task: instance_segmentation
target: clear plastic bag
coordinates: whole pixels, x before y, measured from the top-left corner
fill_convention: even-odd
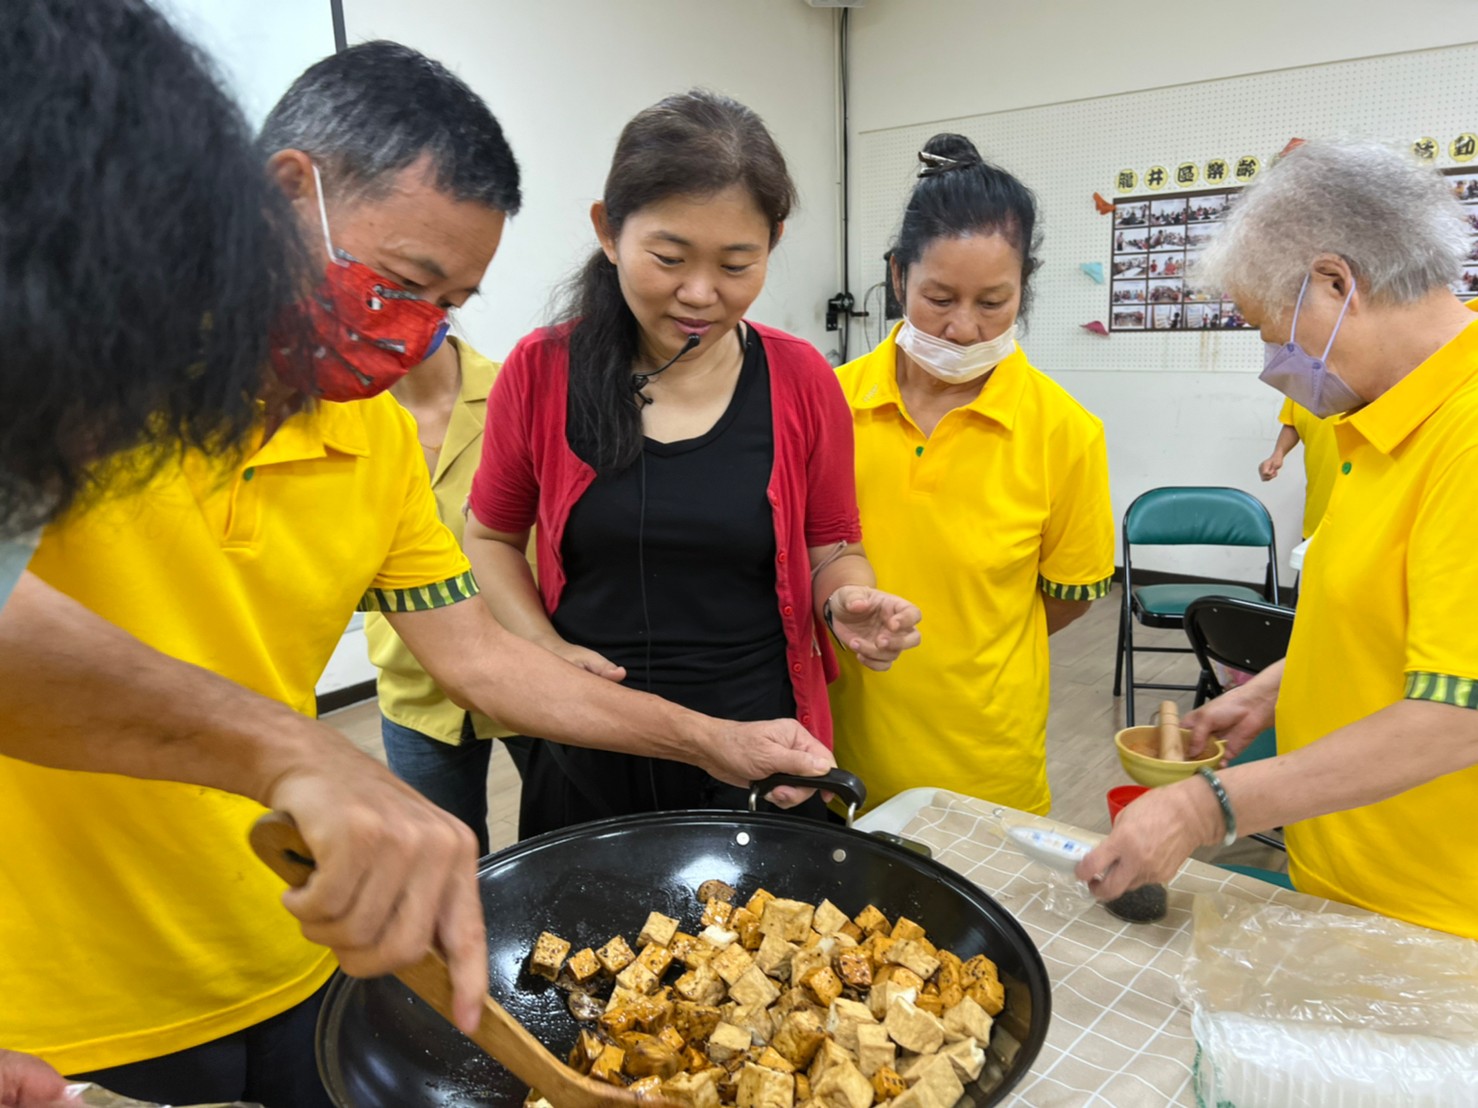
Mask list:
[[[171,1106],[156,1105],[122,1096],[90,1083],[69,1085],[67,1089],[67,1094],[75,1099],[71,1102],[89,1108],[171,1108]],[[189,1108],[263,1108],[258,1104],[249,1104],[240,1102],[229,1104],[216,1104],[189,1106]]]
[[[1379,916],[1306,912],[1282,905],[1255,904],[1218,897],[1196,897],[1192,943],[1180,981],[1182,994],[1192,1007],[1192,1027],[1198,1046],[1195,1081],[1198,1103],[1217,1108],[1299,1108],[1334,1105],[1344,1108],[1434,1108],[1451,1105],[1478,1105],[1478,943]]]

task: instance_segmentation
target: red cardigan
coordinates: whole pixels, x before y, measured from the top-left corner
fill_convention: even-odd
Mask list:
[[[815,348],[798,337],[745,321],[760,335],[768,362],[774,427],[774,465],[768,488],[776,537],[776,594],[787,642],[787,654],[799,722],[829,747],[833,730],[825,685],[836,676],[837,665],[825,627],[814,617],[808,547],[860,541],[861,529],[855,489],[852,416],[833,369]],[[566,436],[568,360],[567,330],[545,328],[524,337],[505,360],[489,399],[481,459],[468,500],[473,515],[489,529],[517,534],[535,524],[539,587],[547,613],[557,610],[565,582],[561,544],[571,509],[595,479],[595,471],[572,451]]]

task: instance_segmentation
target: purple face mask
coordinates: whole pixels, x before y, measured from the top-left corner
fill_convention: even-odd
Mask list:
[[[1265,367],[1259,379],[1292,399],[1296,403],[1321,419],[1353,410],[1366,403],[1349,386],[1327,368],[1326,361],[1346,313],[1355,288],[1353,280],[1340,314],[1322,356],[1316,359],[1305,351],[1295,340],[1299,312],[1310,279],[1306,276],[1295,308],[1289,342],[1282,344],[1265,343]]]

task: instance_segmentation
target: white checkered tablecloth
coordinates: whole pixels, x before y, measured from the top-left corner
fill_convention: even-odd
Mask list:
[[[1012,810],[940,790],[903,828],[904,837],[928,844],[939,861],[980,886],[1020,921],[1042,954],[1052,985],[1052,1016],[1046,1040],[1027,1077],[1004,1103],[1021,1108],[1065,1108],[1090,1105],[1135,1106],[1195,1105],[1191,1068],[1196,1050],[1190,1027],[1190,1009],[1179,1000],[1176,983],[1190,940],[1192,898],[1198,893],[1221,893],[1259,903],[1277,902],[1313,911],[1352,909],[1191,860],[1168,886],[1168,915],[1156,924],[1132,924],[1118,920],[1096,904],[1072,919],[1046,910],[1047,872],[993,831],[1000,814],[1022,815]],[[1078,830],[1043,819],[1041,823],[1070,832]]]

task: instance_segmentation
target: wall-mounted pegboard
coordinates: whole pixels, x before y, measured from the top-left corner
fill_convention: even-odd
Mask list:
[[[1023,345],[1034,364],[1046,372],[1179,371],[1257,372],[1262,365],[1262,347],[1256,332],[1210,330],[1094,335],[1080,326],[1093,320],[1108,324],[1109,290],[1079,269],[1085,263],[1100,263],[1107,277],[1112,265],[1111,214],[1101,214],[1092,194],[1114,200],[1121,170],[1133,169],[1141,192],[1146,171],[1163,166],[1172,176],[1158,196],[1207,188],[1203,167],[1223,158],[1233,165],[1249,154],[1268,164],[1292,138],[1373,138],[1410,145],[1428,137],[1434,140],[1436,166],[1454,166],[1453,141],[1478,130],[1478,100],[1472,95],[1478,45],[1467,45],[1288,70],[1006,112],[935,121],[859,134],[856,148],[858,230],[854,287],[868,288],[884,276],[883,254],[895,233],[917,167],[916,153],[929,136],[944,129],[969,135],[986,157],[1019,176],[1038,196],[1045,239],[1033,313]],[[1202,167],[1197,180],[1183,185],[1172,178],[1183,164]],[[878,339],[879,297],[873,294],[867,338]],[[1149,57],[1126,60],[1126,64],[1152,64]]]

